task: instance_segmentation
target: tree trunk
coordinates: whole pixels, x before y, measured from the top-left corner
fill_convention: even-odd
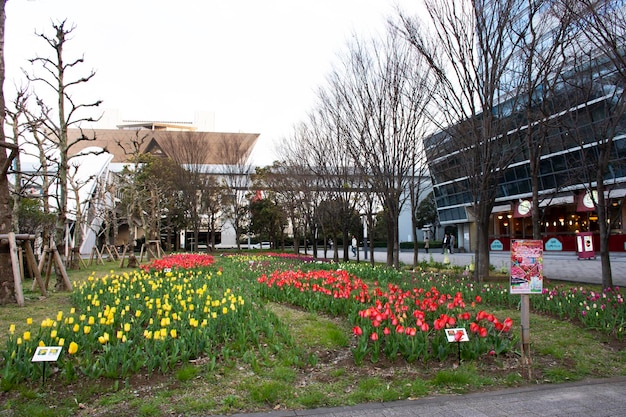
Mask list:
[[[12,303],[16,301],[15,294],[15,284],[13,278],[11,259],[8,241],[5,243],[0,242],[0,304]],[[12,210],[10,204],[10,197],[8,177],[4,174],[0,176],[0,233],[5,234],[11,231],[12,219]],[[5,121],[5,102],[3,90],[3,85],[5,76],[4,51],[5,9],[6,0],[0,0],[0,125],[4,127]],[[7,161],[6,151],[3,148],[0,154],[0,166],[3,166]],[[6,142],[4,130],[0,128],[0,141]]]
[[[476,260],[475,280],[478,282],[482,282],[485,278],[489,276],[490,268],[489,245],[489,215],[487,215],[486,221],[483,214],[476,220],[477,230],[477,246],[475,254]]]
[[[596,203],[598,218],[598,222],[600,238],[600,253],[602,276],[602,285],[603,289],[608,289],[613,287],[612,275],[608,245],[610,234],[610,225],[608,219],[608,211],[606,206],[607,204],[604,192],[605,188],[602,176],[598,174],[597,183],[597,190],[598,200]]]

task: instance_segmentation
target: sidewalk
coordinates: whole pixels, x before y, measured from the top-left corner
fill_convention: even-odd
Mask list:
[[[274,411],[262,413],[236,414],[230,417],[288,417],[297,416],[320,417],[355,417],[359,416],[410,417],[453,417],[457,416],[478,417],[506,417],[510,416],[549,417],[626,417],[626,376],[608,379],[592,380],[561,384],[547,384],[460,395],[449,395],[425,397],[414,400],[408,400],[380,403],[370,403],[347,407],[324,408],[307,410]]]
[[[601,262],[599,256],[594,259],[578,259],[575,252],[544,252],[544,278],[551,280],[559,280],[595,284],[601,284]],[[610,260],[614,286],[626,286],[626,253],[611,253]],[[510,263],[510,252],[501,252],[491,251],[490,256],[490,264],[497,269],[504,268],[508,271]],[[454,253],[447,256],[451,264],[464,267],[470,264],[474,257],[474,253]],[[433,259],[433,261],[443,263],[445,258],[440,249],[431,249],[428,254],[421,249],[418,257],[420,261]],[[404,250],[400,252],[400,262],[410,266],[413,262],[413,251]],[[374,259],[378,262],[386,262],[386,250],[376,249]],[[359,254],[359,261],[365,262],[363,249]],[[357,259],[350,254],[350,260]],[[340,259],[343,254],[340,249]]]

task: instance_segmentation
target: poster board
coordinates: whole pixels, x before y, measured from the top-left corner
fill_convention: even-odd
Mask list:
[[[523,240],[512,240],[511,245],[511,257],[510,294],[541,294],[543,289],[543,244],[542,240]]]

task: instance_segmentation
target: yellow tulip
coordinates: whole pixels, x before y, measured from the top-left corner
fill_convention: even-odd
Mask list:
[[[77,353],[78,349],[78,345],[76,342],[72,341],[69,346],[68,353],[73,355],[73,354]]]
[[[31,336],[31,333],[29,331],[25,331],[27,332],[24,332],[23,337],[24,341],[29,341]]]
[[[11,324],[9,328],[9,332],[12,336],[14,334],[15,330],[15,325],[13,324]]]
[[[29,317],[29,318],[26,319],[26,323],[29,325],[32,325],[33,319]]]

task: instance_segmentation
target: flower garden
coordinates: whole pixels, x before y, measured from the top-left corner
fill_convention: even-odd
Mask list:
[[[214,369],[229,358],[238,357],[253,364],[252,351],[267,356],[287,347],[277,339],[288,340],[286,327],[265,305],[270,301],[345,320],[349,323],[352,359],[356,365],[382,360],[424,364],[449,360],[458,354],[463,361],[479,361],[484,357],[514,354],[518,347],[519,324],[508,317],[498,317],[492,312],[499,308],[516,308],[520,297],[510,295],[507,287],[500,284],[478,284],[461,277],[422,272],[404,271],[353,263],[339,265],[286,254],[213,256],[196,254],[176,254],[148,263],[137,270],[109,273],[100,277],[92,275],[77,285],[71,296],[73,306],[37,323],[31,319],[10,325],[0,361],[1,387],[5,390],[25,381],[36,381],[42,377],[43,368],[30,360],[38,346],[63,346],[63,351],[57,362],[56,377],[68,382],[83,378],[124,378],[139,372],[166,374],[186,363],[201,361]],[[602,292],[560,285],[545,290],[542,296],[532,296],[533,309],[563,319],[567,319],[616,339],[623,339],[626,320],[626,308],[619,287]],[[446,329],[466,329],[469,340],[460,346],[446,338]]]

